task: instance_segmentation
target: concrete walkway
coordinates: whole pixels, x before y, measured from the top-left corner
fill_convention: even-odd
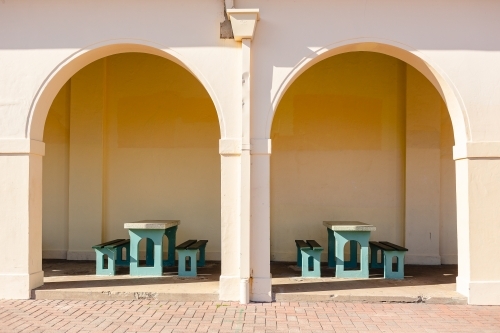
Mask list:
[[[388,280],[383,278],[383,270],[370,270],[370,279],[335,279],[335,270],[322,265],[322,278],[300,278],[301,272],[293,263],[271,262],[271,268],[274,300],[287,302],[294,301],[329,301],[344,302],[348,301],[375,302],[420,302],[446,304],[467,304],[466,298],[455,291],[456,287],[455,283],[457,271],[457,265],[427,266],[419,266],[405,265],[405,280]],[[220,262],[209,262],[206,267],[198,269],[198,278],[178,278],[176,267],[165,268],[163,277],[134,277],[129,275],[128,268],[120,267],[117,276],[95,276],[95,261],[44,260],[43,267],[45,277],[43,286],[34,291],[33,298],[40,299],[107,300],[138,300],[181,301],[216,301],[220,298],[218,294],[220,270]]]
[[[500,307],[457,305],[417,304],[376,304],[356,303],[284,302],[260,304],[240,305],[236,303],[206,302],[119,301],[71,301],[49,300],[28,300],[20,301],[0,300],[0,332],[38,332],[42,333],[63,332],[209,332],[473,332],[477,333],[500,332]]]

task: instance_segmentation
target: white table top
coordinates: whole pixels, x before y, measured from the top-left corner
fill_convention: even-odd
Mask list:
[[[176,226],[180,224],[180,220],[142,220],[144,221],[131,222],[125,223],[124,226],[125,229],[165,229]]]
[[[330,229],[334,231],[375,231],[376,227],[372,225],[365,223],[357,221],[325,221],[324,220],[323,225]]]

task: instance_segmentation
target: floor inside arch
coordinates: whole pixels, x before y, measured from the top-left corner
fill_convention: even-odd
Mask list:
[[[357,302],[419,302],[449,304],[466,304],[467,299],[455,291],[456,287],[457,265],[424,266],[420,265],[405,265],[405,280],[391,280],[383,279],[383,269],[370,269],[370,279],[345,279],[335,278],[335,270],[321,264],[321,278],[302,278],[300,269],[291,262],[271,262],[273,301],[318,301]],[[95,261],[74,261],[47,259],[43,261],[44,285],[32,291],[32,298],[41,299],[123,300],[148,299],[171,301],[219,301],[219,292],[220,262],[208,261],[206,267],[198,268],[198,278],[182,278],[177,275],[177,267],[164,268],[163,277],[138,277],[130,276],[128,267],[119,267],[116,276],[95,276]]]

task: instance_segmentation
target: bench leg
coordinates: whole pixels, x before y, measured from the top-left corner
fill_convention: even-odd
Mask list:
[[[205,265],[205,252],[206,244],[201,247],[200,246],[199,252],[200,250],[199,259],[197,265],[199,267],[204,267]],[[197,257],[193,258],[196,259],[196,258]]]
[[[124,245],[116,248],[117,252],[116,262],[116,266],[129,266],[130,264],[130,243]],[[125,249],[125,258],[123,258],[123,249]]]
[[[322,249],[317,250],[307,249],[303,249],[301,257],[302,257],[302,277],[313,277],[317,278],[321,277],[320,260]],[[313,271],[309,270],[310,268],[310,257],[313,261]]]
[[[178,226],[172,227],[165,230],[165,235],[167,236],[168,242],[168,259],[163,261],[163,266],[166,267],[170,267],[175,265],[175,254],[176,238],[176,234],[178,227],[176,227]]]
[[[384,254],[382,250],[376,246],[370,245],[371,255],[371,259],[370,268],[375,268],[373,269],[380,268],[384,268]],[[382,251],[381,256],[381,261],[379,264],[378,259],[378,252],[381,251]]]
[[[301,249],[297,246],[296,245],[297,251],[297,265],[298,267],[302,267],[302,258]]]
[[[178,255],[178,275],[181,277],[196,277],[197,275],[197,270],[196,255],[198,250],[177,249]],[[189,257],[190,271],[186,271],[186,261],[187,257]]]
[[[336,249],[336,277],[341,278],[369,278],[368,261],[368,251],[370,232],[368,231],[335,231]],[[350,241],[356,241],[360,243],[361,250],[360,257],[360,270],[345,270],[344,261],[344,245]]]
[[[335,240],[334,231],[330,229],[327,229],[328,233],[328,267],[331,268],[335,268],[336,263],[335,254]]]
[[[95,249],[96,255],[96,275],[101,276],[110,276],[115,275],[116,271],[115,263],[116,253],[116,249],[109,249],[104,248],[100,249]],[[108,267],[104,269],[104,256],[107,255],[108,259]]]
[[[384,251],[384,259],[385,263],[384,268],[384,279],[404,279],[404,255],[405,255],[404,251]],[[392,267],[393,265],[392,260],[393,262],[393,257],[397,257],[397,271],[393,271]]]

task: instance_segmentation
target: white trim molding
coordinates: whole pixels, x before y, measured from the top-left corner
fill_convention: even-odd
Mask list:
[[[219,142],[219,154],[224,155],[241,155],[242,149],[242,140],[239,138],[226,138],[224,139],[220,139]]]
[[[21,139],[8,139],[4,138],[0,140],[0,155],[5,154],[31,154],[45,156],[45,143],[41,141],[23,138]]]
[[[491,141],[489,142],[467,142],[463,144],[458,144],[453,147],[453,156],[454,160],[466,159],[470,159],[477,158],[475,159],[486,158],[500,158],[500,142],[496,141]]]
[[[469,304],[474,305],[500,305],[500,281],[471,281],[469,284]]]

